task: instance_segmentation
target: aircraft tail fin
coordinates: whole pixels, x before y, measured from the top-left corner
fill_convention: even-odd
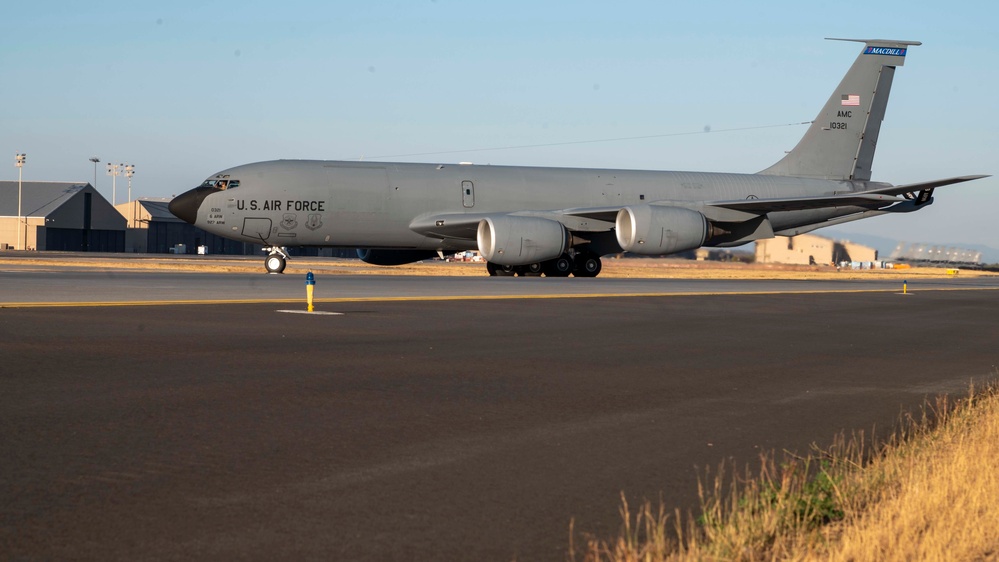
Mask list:
[[[870,180],[872,164],[881,124],[884,117],[895,68],[903,65],[908,46],[919,46],[921,42],[888,40],[831,39],[862,42],[865,46],[830,98],[797,145],[782,159],[759,174],[830,179]]]

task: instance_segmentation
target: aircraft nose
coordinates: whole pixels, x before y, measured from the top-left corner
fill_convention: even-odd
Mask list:
[[[177,217],[191,224],[195,224],[197,219],[198,211],[203,201],[212,191],[211,189],[196,188],[188,191],[172,199],[168,205],[169,211]]]

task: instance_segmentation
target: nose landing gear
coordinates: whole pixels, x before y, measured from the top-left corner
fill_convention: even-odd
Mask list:
[[[270,253],[265,258],[264,265],[268,274],[280,274],[284,271],[288,257],[287,253],[280,247],[272,246],[263,248]]]

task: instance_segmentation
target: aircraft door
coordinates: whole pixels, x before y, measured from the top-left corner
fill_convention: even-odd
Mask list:
[[[464,208],[472,208],[474,205],[474,186],[472,181],[465,180],[461,182],[462,194],[462,200]]]
[[[265,241],[270,237],[272,225],[271,219],[267,218],[244,218],[242,235],[257,240]]]

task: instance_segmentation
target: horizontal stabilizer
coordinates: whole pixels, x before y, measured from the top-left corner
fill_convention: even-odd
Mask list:
[[[792,211],[851,206],[871,208],[880,208],[909,200],[897,196],[935,189],[933,188],[989,177],[988,175],[970,175],[896,186],[890,186],[863,191],[826,196],[793,198],[758,199],[712,202],[706,205],[754,213],[764,213],[784,211]]]
[[[908,193],[912,193],[929,189],[990,177],[989,175],[968,175],[925,182],[895,186],[867,191],[866,193],[875,193],[893,195]]]

